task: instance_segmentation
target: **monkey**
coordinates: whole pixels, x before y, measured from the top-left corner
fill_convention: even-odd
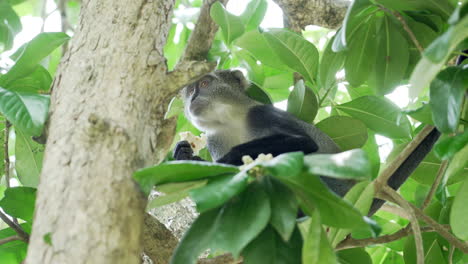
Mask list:
[[[318,153],[338,153],[342,151],[331,138],[312,124],[307,123],[284,111],[270,105],[260,103],[250,98],[246,93],[249,83],[240,70],[218,70],[206,75],[197,81],[187,86],[181,90],[181,95],[184,102],[184,109],[185,115],[192,124],[207,135],[207,148],[215,162],[241,166],[243,155],[249,155],[254,158],[261,153],[270,153],[274,156],[288,152],[301,151],[305,154]],[[387,182],[391,188],[398,189],[406,180],[430,151],[441,134],[434,128],[409,157],[403,163]],[[322,181],[334,192],[341,197],[357,182],[353,180],[345,180],[326,177],[321,177]],[[190,144],[186,141],[180,141],[175,147],[173,157],[177,160],[202,160],[199,156],[194,156]],[[375,199],[370,211],[369,215],[375,213],[383,204],[382,200]]]

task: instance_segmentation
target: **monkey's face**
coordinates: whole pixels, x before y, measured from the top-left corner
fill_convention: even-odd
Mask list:
[[[239,100],[245,100],[245,90],[248,84],[242,73],[239,71],[221,70],[208,74],[196,82],[189,85],[182,90],[182,95],[185,106],[185,115],[196,127],[203,131],[207,130],[214,126],[222,125],[229,121],[229,117],[234,113],[237,105],[239,105]]]

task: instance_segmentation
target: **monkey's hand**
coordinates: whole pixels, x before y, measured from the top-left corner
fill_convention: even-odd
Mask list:
[[[204,160],[197,156],[193,156],[194,152],[189,142],[185,140],[178,142],[174,150],[173,157],[176,160],[197,160],[202,161]]]

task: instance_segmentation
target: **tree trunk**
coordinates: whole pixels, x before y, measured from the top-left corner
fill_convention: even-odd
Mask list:
[[[163,51],[172,11],[174,0],[87,0],[82,2],[80,22],[75,35],[57,73],[53,86],[48,138],[36,205],[34,223],[26,263],[74,263],[139,263],[141,250],[140,240],[143,220],[145,199],[131,177],[136,169],[159,162],[164,156],[173,138],[174,121],[162,121],[167,101],[175,92],[170,88]],[[50,236],[51,244],[46,243],[45,236]]]

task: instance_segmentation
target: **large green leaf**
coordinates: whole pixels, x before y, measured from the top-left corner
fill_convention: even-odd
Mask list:
[[[445,138],[438,141],[434,148],[434,150],[436,154],[439,158],[444,160],[452,158],[455,154],[468,144],[468,130],[465,130],[464,133],[459,134],[452,137]]]
[[[271,177],[265,177],[263,183],[267,192],[269,196],[271,207],[271,217],[270,222],[271,224],[286,243],[290,238],[296,225],[296,220],[298,208],[298,203],[296,198],[293,192],[285,185],[275,178]]]
[[[240,170],[235,166],[226,165],[208,162],[192,161],[173,161],[139,170],[134,173],[133,178],[137,181],[144,192],[149,193],[154,185],[172,182],[178,182],[191,181],[216,176],[229,173],[236,173]]]
[[[364,123],[359,120],[350,117],[344,116],[332,116],[327,118],[316,124],[317,128],[326,133],[343,151],[362,147],[366,142],[368,138],[367,128]]]
[[[292,152],[288,153],[282,154],[268,161],[259,163],[267,170],[270,175],[277,177],[289,177],[287,176],[293,177],[299,174],[303,169],[303,162],[304,156],[303,152]],[[256,164],[251,164],[254,165]]]
[[[344,67],[345,68],[346,80],[353,86],[357,87],[364,83],[367,80],[375,65],[377,49],[377,40],[375,20],[371,19],[370,21],[359,27],[351,40],[350,39],[349,48],[347,52]]]
[[[0,146],[4,146],[5,140],[5,120],[0,115]],[[5,151],[1,150],[0,151],[0,175],[3,175],[5,170]],[[1,199],[1,194],[0,197]]]
[[[410,78],[410,88],[409,90],[410,96],[414,98],[420,94],[423,89],[429,86],[432,81],[445,64],[445,62],[449,57],[450,53],[465,39],[468,37],[468,20],[468,16],[465,16],[460,22],[455,25],[450,27],[445,33],[437,38],[426,50],[423,56],[416,66]]]
[[[243,259],[243,263],[248,264],[258,264],[262,263],[275,264],[294,264],[301,263],[301,254],[302,238],[300,233],[296,227],[289,241],[285,242],[271,226],[267,226],[258,237],[254,239],[242,252]]]
[[[344,196],[344,199],[354,205],[354,207],[360,211],[362,215],[367,215],[373,201],[374,193],[374,188],[373,184],[368,181],[366,181],[357,184],[351,188],[349,192]],[[352,232],[348,229],[331,228],[329,231],[329,237],[333,247],[335,247],[340,242],[348,235]]]
[[[25,242],[20,240],[16,240],[0,245],[0,259],[2,264],[20,264],[26,258],[27,248],[28,244]],[[0,240],[6,238],[17,235],[16,231],[11,228],[6,228],[1,230],[0,231]],[[25,231],[29,233],[31,232],[31,228],[29,224],[24,223],[20,225]]]
[[[347,103],[335,106],[337,109],[346,113],[357,119],[361,120],[369,128],[378,133],[391,138],[410,138],[411,126],[407,117],[402,114],[400,109],[396,105],[389,101],[389,100],[373,96],[364,96]]]
[[[258,27],[262,21],[265,15],[267,10],[268,4],[266,0],[251,0],[249,4],[247,6],[245,10],[240,16],[241,19],[245,26],[247,32]]]
[[[244,26],[240,18],[229,13],[226,10],[222,4],[216,1],[211,7],[210,14],[213,20],[219,25],[221,29],[223,34],[224,40],[228,45],[235,39],[242,35],[244,32]]]
[[[371,258],[364,248],[353,248],[351,249],[347,249],[338,251],[337,253],[338,259],[341,264],[352,264],[356,263],[363,264],[371,264],[373,263]]]
[[[408,10],[417,11],[430,11],[434,13],[438,14],[447,18],[453,10],[453,6],[446,0],[376,0],[374,1],[385,6],[389,8],[394,9],[401,11],[410,11]]]
[[[270,46],[281,60],[285,64],[290,68],[298,72],[309,82],[313,82],[317,75],[319,56],[317,49],[314,45],[295,33],[282,29],[275,29],[263,34],[265,38]]]
[[[37,65],[34,71],[30,74],[24,77],[14,80],[9,84],[7,88],[12,91],[19,92],[23,92],[36,93],[40,91],[44,92],[48,91],[50,87],[52,82],[52,78],[48,71],[42,65]]]
[[[272,67],[284,70],[289,70],[289,68],[285,65],[268,44],[263,34],[259,33],[256,29],[245,33],[235,41],[235,45],[251,53],[251,55],[261,62],[263,64]]]
[[[12,68],[4,75],[0,77],[0,86],[8,88],[10,83],[15,80],[24,77],[28,75],[36,69],[37,64],[54,50],[68,40],[69,36],[64,33],[57,32],[55,33],[42,33],[38,35],[33,39],[27,43],[20,56]]]
[[[345,53],[341,52],[337,53],[332,50],[332,46],[333,42],[336,37],[333,37],[328,43],[320,61],[319,72],[319,77],[321,88],[327,91],[337,84],[336,76],[337,72],[343,67],[345,58]]]
[[[346,228],[353,228],[366,225],[365,224],[360,213],[349,204],[333,193],[327,188],[319,177],[308,173],[302,173],[297,175],[281,175],[276,177],[286,184],[291,187],[298,197],[304,210],[308,213],[312,212],[316,207],[320,212],[323,223],[330,226]]]
[[[367,154],[368,155],[371,167],[372,174],[372,178],[375,179],[378,175],[380,168],[380,160],[379,147],[377,143],[375,138],[375,134],[371,132],[369,132],[368,140],[362,148]]]
[[[0,52],[2,52],[11,49],[13,45],[14,37],[13,33],[10,27],[7,25],[3,23],[0,23]]]
[[[237,174],[233,175],[220,176],[210,181],[207,185],[190,191],[190,195],[196,204],[197,210],[201,213],[214,208],[221,206],[234,196],[240,193],[247,187],[248,175],[246,171],[242,171]]]
[[[166,194],[159,196],[148,202],[146,209],[147,211],[151,209],[172,203],[176,202],[188,196],[190,190],[201,187],[207,184],[208,180],[197,180],[199,181],[194,181],[175,183],[171,183],[165,184],[158,186],[157,190]]]
[[[371,169],[367,155],[362,149],[355,149],[335,154],[309,154],[304,157],[304,162],[309,172],[318,175],[343,179],[351,179],[360,180],[371,179]]]
[[[302,251],[302,263],[309,264],[336,264],[337,262],[336,256],[329,242],[327,237],[327,233],[323,230],[320,219],[320,215],[316,209],[312,216],[311,223],[309,228],[308,233],[305,239]]]
[[[463,183],[455,197],[451,210],[450,217],[450,225],[454,234],[458,237],[463,240],[468,240],[468,229],[465,227],[468,222],[468,207],[465,205],[468,200],[468,178],[466,178]]]
[[[402,34],[397,26],[391,21],[389,17],[385,15],[385,16],[381,18],[382,22],[382,26],[381,31],[378,36],[378,45],[375,64],[373,68],[372,74],[369,80],[369,84],[377,94],[382,95],[392,92],[401,82],[405,74],[409,59],[409,49],[408,42]]]
[[[439,131],[446,133],[455,132],[459,121],[461,107],[463,100],[463,95],[468,87],[468,69],[464,69],[460,67],[448,67],[437,75],[436,77],[432,82],[430,88],[430,104],[432,111],[432,116],[435,124]]]
[[[462,179],[466,178],[466,177],[468,173],[467,169],[468,165],[468,145],[465,145],[461,150],[454,155],[446,171],[446,178],[448,179],[448,183],[451,183],[455,182],[461,178]]]
[[[202,252],[210,247],[214,235],[217,230],[219,224],[218,217],[220,210],[216,209],[201,214],[194,222],[191,226],[185,233],[183,237],[175,250],[170,262],[172,264],[195,264],[198,257]]]
[[[40,173],[42,168],[42,164],[44,151],[44,145],[39,144],[35,142],[29,137],[19,130],[16,130],[15,157],[16,157],[15,168],[19,179],[22,185],[30,187],[37,187],[39,180]]]
[[[28,187],[13,187],[7,189],[2,200],[0,200],[0,206],[4,212],[13,217],[19,218],[24,220],[28,222],[32,222],[33,218],[34,207],[36,198],[36,189]]]
[[[317,98],[313,91],[304,85],[303,80],[299,80],[294,87],[293,91],[290,94],[288,100],[287,111],[305,122],[312,123],[317,113],[318,109],[318,105]]]
[[[0,111],[16,128],[21,130],[28,135],[37,136],[41,135],[45,121],[47,117],[50,99],[48,95],[44,95],[31,93],[10,91],[1,87],[0,88]]]
[[[8,2],[3,0],[4,1],[0,1],[0,24],[3,24],[8,26],[11,30],[14,36],[22,30],[22,27],[20,19],[16,13]]]
[[[222,228],[218,229],[214,237],[212,244],[212,249],[221,249],[232,253],[235,258],[252,240],[256,238],[267,225],[271,215],[270,203],[267,195],[261,186],[256,183],[251,183],[248,188],[235,199],[234,199],[223,208],[218,221],[223,224]]]
[[[351,3],[346,12],[342,27],[334,40],[332,47],[333,47],[333,51],[337,52],[342,51],[347,48],[347,42],[351,34],[351,30],[350,25],[353,19],[357,19],[357,14],[372,4],[369,0],[356,0]]]
[[[422,123],[427,124],[434,125],[434,122],[432,116],[432,110],[430,104],[426,103],[424,103],[421,107],[413,110],[408,110],[404,111],[407,115],[411,116],[414,119],[421,122]]]

